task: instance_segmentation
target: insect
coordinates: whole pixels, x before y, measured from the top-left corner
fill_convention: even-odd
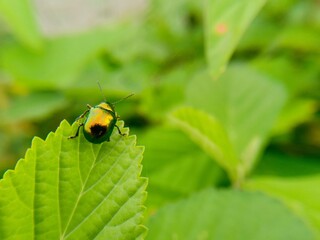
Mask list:
[[[85,137],[89,142],[94,143],[101,143],[105,141],[110,141],[110,137],[113,131],[114,127],[116,127],[120,135],[124,136],[127,134],[123,134],[120,129],[116,124],[116,123],[119,118],[115,111],[114,106],[117,103],[132,96],[133,94],[128,95],[128,96],[113,103],[105,101],[93,107],[87,103],[87,110],[76,119],[76,121],[85,118],[85,120],[81,123],[79,125],[75,134],[75,135],[69,137],[69,139],[76,138],[79,134],[80,128],[83,127],[83,132]],[[100,84],[99,85],[101,92],[102,92]]]

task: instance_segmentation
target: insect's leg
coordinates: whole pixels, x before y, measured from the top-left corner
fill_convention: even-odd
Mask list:
[[[75,121],[79,121],[78,120],[83,118],[90,110],[91,109],[87,109],[87,110],[75,119]],[[89,108],[89,105],[88,106]]]
[[[126,136],[126,134],[121,132],[120,128],[116,125],[115,126],[117,129],[119,134],[123,136]]]
[[[77,129],[76,134],[72,136],[69,136],[68,139],[72,139],[78,137],[80,128],[85,124],[82,123],[80,124],[79,125]]]

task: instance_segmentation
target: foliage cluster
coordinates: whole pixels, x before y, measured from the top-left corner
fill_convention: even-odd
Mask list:
[[[15,161],[28,147],[32,136],[36,135],[47,140],[34,139],[32,147],[12,171],[7,172],[0,182],[0,236],[7,238],[11,236],[74,239],[81,237],[117,239],[144,238],[146,232],[141,217],[145,195],[146,179],[139,176],[141,169],[142,148],[137,147],[133,136],[122,138],[115,132],[110,143],[91,145],[82,136],[74,142],[65,140],[75,129],[63,121],[55,133],[48,134],[65,118],[71,121],[83,111],[87,103],[93,105],[103,100],[95,81],[100,82],[109,102],[134,92],[136,96],[118,105],[116,109],[132,133],[136,134],[138,145],[145,146],[142,175],[149,178],[144,225],[149,229],[145,239],[320,239],[320,118],[319,114],[320,84],[319,78],[320,52],[320,30],[319,3],[315,0],[256,1],[244,0],[240,1],[150,0],[143,9],[135,9],[104,23],[68,32],[46,32],[40,28],[41,20],[38,13],[44,10],[31,4],[29,0],[0,1],[0,15],[3,20],[0,31],[0,109],[0,170],[3,174],[8,168],[14,168]],[[25,235],[29,228],[36,229],[29,235]],[[46,225],[48,216],[53,219],[50,225]],[[53,165],[48,164],[47,158],[52,159]],[[35,206],[34,216],[30,209]]]

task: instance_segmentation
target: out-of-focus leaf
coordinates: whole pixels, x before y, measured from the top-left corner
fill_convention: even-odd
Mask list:
[[[245,0],[239,1],[227,0],[223,1],[215,0],[206,1],[205,8],[205,33],[206,55],[208,62],[210,74],[215,78],[218,78],[220,74],[224,71],[225,67],[237,44],[250,23],[262,7],[267,0],[259,0],[255,1]]]
[[[263,191],[269,194],[274,197],[281,199],[287,205],[297,214],[304,218],[313,229],[316,234],[317,238],[315,239],[320,239],[320,204],[319,206],[320,198],[320,178],[319,174],[317,175],[302,177],[283,178],[279,177],[260,177],[254,178],[249,181],[244,185],[246,189]]]
[[[148,173],[152,173],[158,171],[162,167],[171,163],[172,163],[172,159],[176,159],[180,157],[184,157],[184,155],[189,155],[186,153],[186,149],[190,150],[190,152],[196,151],[197,147],[190,140],[177,130],[167,127],[156,127],[141,134],[141,138],[139,138],[139,144],[148,145],[148,148],[145,149],[144,158],[144,167],[143,172]]]
[[[93,144],[87,141],[82,134],[77,138],[71,140],[67,138],[76,131],[77,125],[71,126],[64,121],[55,133],[51,133],[45,141],[35,137],[31,148],[27,151],[25,159],[21,159],[14,170],[8,171],[0,182],[0,235],[2,239],[133,239],[141,239],[145,233],[145,229],[142,225],[143,202],[146,196],[146,179],[140,177],[143,147],[136,147],[136,136],[123,137],[115,131],[110,141],[102,144]],[[122,131],[128,133],[128,129],[123,129],[123,121],[118,124]]]
[[[65,106],[66,101],[63,95],[56,93],[42,93],[33,93],[29,95],[13,98],[9,106],[5,110],[1,112],[1,119],[4,121],[1,123],[8,122],[12,123],[27,120],[33,120],[43,118]]]
[[[275,48],[287,48],[305,52],[315,52],[319,53],[320,52],[320,48],[319,43],[320,33],[319,29],[309,27],[304,25],[300,26],[293,26],[291,25],[286,28],[282,29],[281,33],[278,36],[274,41],[272,46],[270,47]]]
[[[149,22],[140,23],[138,19],[135,19],[132,23],[128,24],[124,24],[117,29],[113,32],[112,41],[108,41],[107,46],[106,44],[107,51],[113,58],[121,63],[125,64],[133,62],[142,58],[150,60],[150,61],[159,62],[163,61],[168,55],[168,51],[158,39],[154,39],[148,28],[152,28],[154,26],[149,26]]]
[[[177,66],[171,70],[162,74],[156,78],[153,82],[152,86],[149,84],[142,94],[143,101],[142,102],[142,109],[147,113],[149,117],[157,121],[166,117],[167,112],[168,112],[183,102],[185,98],[185,86],[190,82],[196,71],[202,63],[197,61],[193,62],[194,61]]]
[[[293,128],[297,126],[297,125],[307,121],[312,118],[317,109],[317,104],[315,101],[311,100],[294,100],[289,102],[282,112],[273,130],[273,133],[277,135],[283,134],[289,132]]]
[[[265,7],[265,11],[266,11],[268,15],[273,16],[281,16],[285,15],[288,11],[290,9],[298,2],[295,0],[284,0],[280,2],[276,0],[269,0],[266,5]]]
[[[191,240],[198,239],[249,240],[281,240],[286,239],[303,240],[309,240],[313,239],[313,234],[303,221],[290,212],[284,205],[279,202],[260,193],[252,193],[237,191],[218,191],[210,189],[196,194],[187,199],[165,207],[158,212],[148,223],[149,231],[147,239],[157,240],[178,239]]]
[[[13,158],[12,153],[11,151],[8,151],[9,146],[10,147],[14,148],[14,150],[16,150],[15,146],[8,141],[8,134],[4,131],[3,130],[2,126],[0,129],[0,172],[0,179],[1,179],[6,170],[13,167],[14,166],[16,162],[16,158]]]
[[[13,32],[23,44],[34,49],[40,49],[42,45],[42,39],[40,31],[35,18],[34,11],[31,0],[0,0],[0,12],[1,16],[6,22],[10,27]]]
[[[266,152],[259,163],[256,167],[252,174],[258,177],[262,176],[264,177],[268,176],[281,177],[300,177],[318,174],[320,171],[320,163],[319,159],[315,158],[307,157],[309,156],[302,157],[288,156],[288,155],[275,152]]]
[[[167,127],[159,127],[150,130],[145,133],[141,133],[139,139],[139,144],[147,146],[144,155],[144,162],[143,175],[149,177],[147,205],[150,212],[154,209],[168,202],[181,198],[198,190],[217,184],[221,177],[222,173],[221,169],[202,151],[181,132]]]
[[[30,88],[61,87],[68,86],[81,71],[85,64],[94,57],[106,46],[107,42],[113,40],[112,29],[97,29],[76,35],[68,36],[47,40],[44,49],[39,53],[33,53],[19,45],[13,43],[6,45],[0,55],[1,59],[0,58],[1,63],[8,72],[14,76],[16,80]]]
[[[169,0],[152,0],[151,2],[150,9],[151,13],[150,14],[150,18],[154,21],[162,21],[162,26],[159,26],[163,34],[171,35],[178,35],[182,36],[188,32],[188,28],[187,15],[193,10],[197,9],[201,10],[201,2],[196,2],[192,0],[179,0],[172,2]]]
[[[251,24],[248,29],[244,34],[239,43],[236,50],[237,52],[240,51],[239,55],[244,54],[244,55],[247,53],[251,51],[255,51],[262,52],[267,49],[270,44],[274,39],[274,37],[279,31],[279,26],[272,22],[268,19],[259,15]]]
[[[252,66],[267,75],[284,84],[288,90],[289,94],[294,97],[303,93],[307,92],[311,92],[313,89],[316,90],[317,79],[318,69],[318,64],[312,59],[309,60],[302,64],[296,62],[291,58],[282,56],[280,57],[271,57],[268,56],[264,57],[260,57],[251,62],[251,66]]]
[[[202,13],[202,1],[186,0],[178,0],[174,1],[166,0],[152,0],[150,3],[150,8],[147,22],[146,31],[149,33],[148,36],[155,46],[157,46],[162,53],[162,55],[168,59],[176,59],[179,61],[184,60],[191,57],[193,59],[197,56],[203,56],[203,40]]]
[[[182,130],[197,144],[210,156],[221,166],[225,169],[231,179],[235,182],[239,177],[239,172],[240,166],[239,160],[236,155],[225,130],[217,120],[208,114],[204,112],[191,108],[184,108],[182,107],[172,113],[171,118],[172,122],[178,126]]]
[[[78,91],[84,91],[89,90],[96,91],[97,89],[97,85],[96,83],[98,80],[102,88],[103,92],[107,94],[111,92],[133,92],[137,94],[142,91],[150,84],[150,80],[158,69],[156,65],[148,61],[141,61],[137,60],[131,63],[115,67],[110,66],[101,59],[97,59],[88,64],[85,68],[81,76],[77,78],[77,82],[70,88],[72,91],[77,90],[72,94],[76,96]],[[70,95],[72,93],[70,90]]]
[[[286,99],[286,93],[281,85],[267,77],[245,65],[242,64],[238,65],[232,65],[218,81],[210,81],[210,78],[206,72],[202,73],[190,83],[188,87],[187,100],[188,104],[192,106],[203,110],[213,115],[223,126],[226,130],[233,148],[244,167],[244,172],[248,172],[252,167],[268,138],[271,129]]]

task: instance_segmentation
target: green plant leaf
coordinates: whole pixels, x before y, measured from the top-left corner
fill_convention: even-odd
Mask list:
[[[250,25],[241,38],[237,46],[236,50],[237,54],[245,54],[251,51],[265,51],[268,47],[274,41],[274,36],[278,34],[280,26],[273,22],[268,18],[265,17],[262,12],[262,14],[258,14],[258,16],[252,21]],[[257,57],[260,58],[261,56]]]
[[[103,49],[104,49],[107,43],[114,40],[113,33],[114,31],[110,28],[104,27],[106,28],[98,28],[82,33],[66,36],[62,36],[58,38],[46,40],[43,50],[39,53],[35,53],[24,47],[16,43],[9,43],[6,45],[1,53],[1,63],[7,72],[13,75],[20,84],[36,89],[40,87],[44,88],[63,87],[67,86],[74,80],[76,76],[80,74],[84,66]]]
[[[320,171],[320,163],[318,157],[302,156],[291,156],[288,154],[267,151],[257,165],[254,170],[252,174],[254,178],[257,177],[266,177],[264,176],[273,177],[281,177],[285,178],[290,177],[290,178],[295,177],[301,177],[318,174]]]
[[[77,78],[77,83],[67,88],[72,91],[75,89],[85,91],[88,89],[92,89],[96,90],[96,84],[93,84],[92,81],[88,81],[88,79],[101,79],[100,83],[103,90],[107,90],[109,92],[118,92],[123,91],[139,93],[148,86],[150,86],[150,77],[156,72],[157,66],[151,62],[135,60],[129,64],[125,64],[118,67],[113,67],[108,65],[102,57],[92,62],[85,67],[83,72],[80,77]]]
[[[202,59],[203,47],[203,35],[202,12],[203,6],[202,1],[186,0],[178,0],[174,1],[166,0],[151,0],[149,7],[148,16],[147,20],[148,24],[143,29],[148,32],[148,41],[153,43],[153,47],[159,50],[152,55],[158,56],[161,51],[163,63],[166,63],[180,59],[194,59],[200,55]],[[144,45],[148,47],[148,42]]]
[[[192,108],[182,107],[180,109],[176,110],[172,113],[171,118],[172,122],[176,124],[179,128],[188,134],[193,141],[194,141],[221,166],[226,170],[230,178],[235,181],[238,177],[238,173],[239,161],[235,154],[234,150],[224,129],[218,121],[207,113]]]
[[[0,182],[0,233],[1,239],[32,239],[36,238],[45,239],[140,239],[145,233],[145,229],[142,225],[143,203],[146,196],[145,188],[147,182],[145,178],[138,177],[141,171],[140,162],[142,158],[143,148],[135,146],[136,136],[120,136],[115,130],[110,142],[100,144],[92,144],[85,139],[81,133],[79,138],[70,140],[66,138],[76,132],[76,124],[72,127],[64,120],[55,133],[50,133],[45,141],[38,138],[34,138],[31,149],[27,151],[25,159],[21,159],[14,170],[8,171]],[[123,129],[123,121],[119,125]],[[128,133],[128,129],[121,130]]]
[[[62,94],[56,92],[52,93],[47,92],[35,92],[25,96],[18,96],[12,99],[9,106],[5,110],[0,113],[1,118],[3,119],[2,123],[7,122],[14,123],[32,119],[33,120],[43,118],[62,108],[66,105],[66,100]]]
[[[276,120],[286,100],[286,93],[284,87],[266,76],[244,64],[235,64],[230,66],[218,81],[211,81],[207,72],[202,72],[189,84],[187,92],[187,104],[199,109],[203,110],[215,117],[223,126],[226,131],[232,146],[236,154],[244,168],[243,172],[247,173],[251,170],[270,134],[272,127]]]
[[[320,50],[319,43],[318,45],[318,40],[320,36],[319,29],[316,27],[311,27],[307,25],[296,26],[290,25],[287,27],[283,28],[279,35],[280,36],[277,36],[274,42],[272,47],[275,48],[287,48],[300,51],[309,52],[319,52]]]
[[[195,144],[183,133],[177,129],[173,129],[168,127],[159,127],[151,129],[145,133],[139,134],[139,144],[147,146],[144,155],[144,163],[143,174],[149,177],[148,190],[148,198],[146,203],[149,211],[153,211],[165,203],[175,201],[180,198],[183,198],[195,191],[216,185],[224,176],[222,170]]]
[[[317,110],[317,102],[313,100],[297,99],[298,100],[293,100],[289,102],[288,103],[284,108],[276,124],[273,129],[273,134],[275,135],[279,135],[287,133],[292,130],[292,129],[298,125],[308,121],[309,120],[313,118],[313,116]]]
[[[223,71],[227,62],[247,27],[262,7],[267,0],[250,1],[252,0],[235,1],[231,0],[220,1],[218,0],[213,0],[209,1],[206,1],[205,12],[205,36],[206,52],[210,73],[216,79]]]
[[[14,33],[21,41],[23,43],[27,46],[35,49],[39,49],[42,44],[42,40],[40,31],[35,18],[34,10],[30,0],[0,0],[0,12],[1,16],[6,22]]]
[[[193,195],[189,198],[163,208],[148,222],[149,232],[147,239],[158,240],[178,239],[191,240],[198,239],[249,240],[281,240],[286,239],[305,240],[309,240],[313,239],[312,233],[302,220],[298,218],[281,203],[260,193],[252,193],[232,190],[226,191],[219,191],[210,189]]]
[[[317,175],[313,175],[301,177],[290,177],[285,178],[281,177],[256,177],[246,182],[244,186],[246,189],[263,191],[274,197],[281,199],[287,205],[297,214],[305,219],[317,234],[317,238],[315,239],[320,239],[320,190],[319,186],[320,184],[320,174]]]
[[[170,111],[178,105],[180,105],[183,101],[185,97],[185,87],[188,82],[193,78],[190,77],[195,74],[197,69],[202,66],[202,62],[197,61],[193,61],[187,63],[181,64],[170,70],[158,76],[157,82],[143,92],[143,96],[144,100],[142,103],[142,107],[145,112],[147,112],[149,117],[153,118],[157,121],[166,117],[167,112]]]
[[[303,95],[305,92],[309,92],[313,89],[317,89],[317,83],[320,81],[317,81],[318,68],[318,64],[314,61],[307,62],[308,64],[295,61],[295,59],[287,56],[276,56],[264,55],[251,61],[250,65],[255,68],[260,72],[265,74],[275,79],[283,84],[286,88],[290,96],[294,97]],[[303,79],[303,81],[300,80]]]

